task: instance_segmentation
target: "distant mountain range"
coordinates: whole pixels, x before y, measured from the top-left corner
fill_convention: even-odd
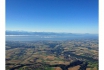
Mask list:
[[[19,31],[6,31],[6,36],[17,36],[15,35],[19,36],[22,35],[20,36],[26,35],[24,36],[28,35],[26,36],[30,35],[29,36],[31,35],[37,37],[46,37],[49,38],[47,37],[51,38],[60,37],[58,38],[63,37],[63,38],[70,37],[98,37],[98,34],[91,34],[85,33],[87,34],[83,34],[69,33],[62,33],[48,32],[33,32]]]

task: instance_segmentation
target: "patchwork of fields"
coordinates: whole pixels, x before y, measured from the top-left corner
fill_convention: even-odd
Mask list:
[[[98,40],[94,39],[82,39],[78,40],[74,40],[58,41],[6,41],[6,70],[98,70]]]

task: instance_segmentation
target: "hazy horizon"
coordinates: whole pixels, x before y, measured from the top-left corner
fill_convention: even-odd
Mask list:
[[[4,32],[9,32],[7,31],[14,32],[36,32],[49,33],[67,33],[65,34],[70,33],[72,32],[52,32],[42,31],[44,32],[40,31],[29,31],[17,30],[7,30]],[[79,33],[75,32],[77,33],[71,33],[74,34],[97,34],[98,35],[100,33]]]

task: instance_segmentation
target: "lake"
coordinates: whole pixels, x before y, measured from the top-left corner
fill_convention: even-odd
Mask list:
[[[44,37],[30,36],[31,35],[26,36],[22,35],[24,36],[6,36],[6,41],[31,41],[44,40],[53,40],[57,41],[62,40],[66,40],[79,39],[97,39],[99,37],[87,37],[81,36],[77,36],[63,37],[52,37],[54,38],[48,37]]]

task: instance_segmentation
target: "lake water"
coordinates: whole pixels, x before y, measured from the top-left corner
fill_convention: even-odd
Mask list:
[[[43,38],[32,36],[6,36],[6,41],[31,41],[44,40],[56,40],[54,41],[59,40],[65,40],[78,39],[86,39],[90,38],[88,39],[95,38],[97,39],[97,37],[74,37],[76,36],[72,37],[74,36],[69,37],[65,37],[61,38],[63,37],[59,38]]]

